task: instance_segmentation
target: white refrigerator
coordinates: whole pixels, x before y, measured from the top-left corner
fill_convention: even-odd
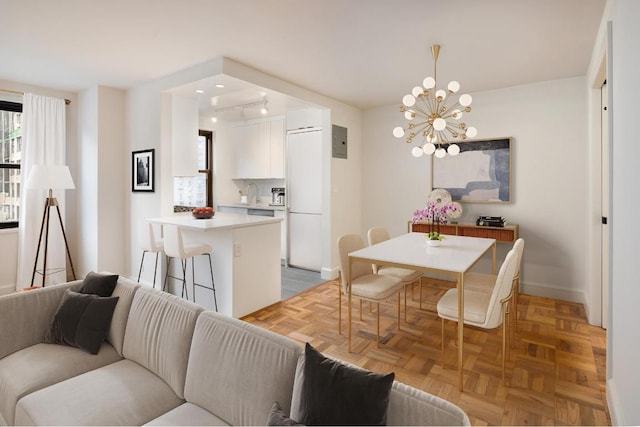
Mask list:
[[[322,215],[322,131],[318,127],[288,131],[286,148],[287,176],[286,198],[288,202],[288,241],[288,265],[315,271],[321,271],[322,253],[321,229]]]

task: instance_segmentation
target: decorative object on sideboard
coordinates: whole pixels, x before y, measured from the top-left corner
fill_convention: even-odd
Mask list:
[[[55,206],[59,221],[72,274],[74,281],[76,277],[64,227],[57,199],[53,195],[52,189],[76,189],[68,167],[63,165],[34,165],[31,169],[26,184],[26,189],[48,189],[48,196],[45,201],[44,210],[32,274],[30,286],[34,286],[36,271],[42,274],[42,287],[45,286],[46,275],[64,271],[65,268],[50,269],[47,272],[47,260],[50,223],[50,209]],[[41,248],[44,248],[43,261],[43,265],[42,270],[38,271],[37,268]],[[44,246],[42,242],[44,236]]]
[[[440,234],[440,224],[446,223],[448,219],[453,217],[458,218],[462,215],[462,207],[459,203],[451,201],[451,196],[446,190],[440,189],[436,189],[429,194],[426,206],[423,209],[414,211],[412,221],[414,224],[426,220],[429,224],[429,230],[426,236],[428,241],[440,241],[444,239]]]
[[[492,216],[479,216],[476,221],[476,226],[499,227],[504,227],[506,224],[506,220],[504,217]]]
[[[416,137],[420,145],[414,146],[411,151],[412,155],[417,157],[434,154],[438,158],[443,158],[448,154],[455,157],[460,151],[460,147],[454,141],[474,138],[477,134],[477,129],[461,121],[464,114],[471,111],[472,97],[468,94],[461,95],[456,101],[452,96],[460,90],[460,84],[456,81],[451,81],[445,90],[436,88],[437,76],[437,61],[441,45],[435,44],[430,47],[433,60],[434,70],[433,77],[426,77],[423,81],[422,86],[415,86],[410,93],[403,97],[400,111],[409,122],[407,129],[397,125],[393,130],[393,135],[397,138],[402,138],[406,136],[406,142],[411,144]],[[448,106],[449,100],[453,100]]]
[[[132,151],[132,192],[154,192],[154,166],[155,149],[149,149],[147,150]]]

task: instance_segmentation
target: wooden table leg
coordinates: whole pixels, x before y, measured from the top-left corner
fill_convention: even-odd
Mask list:
[[[347,276],[348,298],[348,352],[351,352],[351,347],[352,325],[352,301],[351,278],[351,259],[350,256],[347,265],[347,273],[346,271]]]
[[[459,273],[458,278],[458,375],[459,389],[461,393],[463,390],[463,341],[464,321],[464,273]]]
[[[494,242],[492,248],[492,274],[496,275],[496,242]]]

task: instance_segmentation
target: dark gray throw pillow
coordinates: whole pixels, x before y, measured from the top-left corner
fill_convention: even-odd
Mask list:
[[[302,425],[287,416],[284,411],[281,407],[279,402],[275,401],[272,407],[268,417],[266,425],[269,426],[297,426]]]
[[[327,358],[307,343],[305,347],[304,381],[301,392],[299,422],[306,425],[385,425],[386,423],[390,391],[395,377],[394,373],[383,375],[350,367],[337,361]]]
[[[49,330],[45,337],[45,343],[63,344],[80,348],[92,354],[97,354],[108,332],[115,307],[120,297],[102,297],[92,294],[82,294],[66,289],[54,317]]]
[[[119,277],[117,274],[101,274],[93,272],[89,272],[83,281],[83,285],[80,290],[80,293],[87,294],[94,294],[103,297],[108,297],[112,295]]]

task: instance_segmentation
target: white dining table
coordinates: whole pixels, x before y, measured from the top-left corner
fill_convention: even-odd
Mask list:
[[[464,275],[487,253],[491,250],[492,262],[492,274],[496,272],[496,239],[446,235],[440,246],[436,247],[428,246],[424,233],[411,232],[347,254],[349,258],[346,275],[348,279],[348,348],[351,352],[351,337],[352,333],[351,322],[352,311],[351,300],[351,265],[356,262],[363,262],[381,265],[400,267],[427,273],[437,273],[452,276],[456,280],[458,291],[458,313],[464,313]],[[463,392],[463,322],[458,321],[458,370],[459,390]]]

